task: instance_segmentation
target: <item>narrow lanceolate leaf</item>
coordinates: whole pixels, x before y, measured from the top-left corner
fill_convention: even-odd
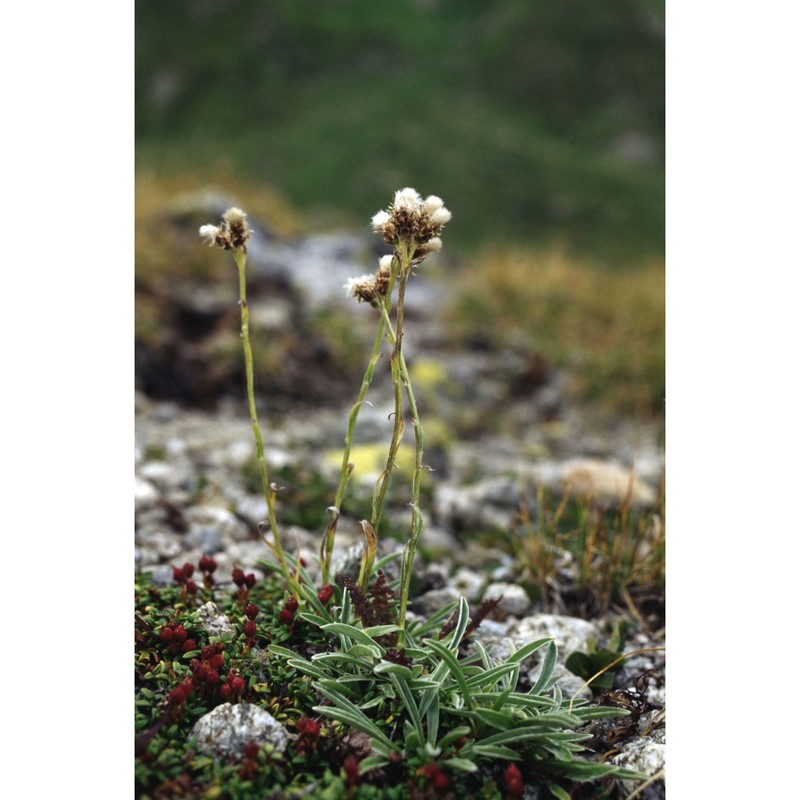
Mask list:
[[[474,762],[464,758],[454,757],[441,762],[441,763],[446,765],[452,769],[464,772],[475,772],[478,770],[478,766]]]
[[[400,630],[399,626],[392,624],[385,625],[380,625],[368,627],[363,629],[363,633],[373,638],[393,633]]]
[[[315,684],[315,686],[321,695],[331,702],[337,707],[334,710],[345,712],[351,720],[356,720],[358,725],[352,722],[348,723],[379,740],[391,747],[392,743],[384,733],[355,705],[340,693]],[[327,709],[332,710],[327,706],[315,707],[314,710]]]
[[[544,709],[555,709],[561,706],[550,697],[543,695],[532,696],[527,693],[522,693],[512,692],[509,696],[507,703],[521,709],[529,709],[533,710]],[[473,692],[472,696],[475,702],[487,704],[494,704],[498,696],[498,692]]]
[[[327,706],[314,706],[313,710],[323,716],[343,722],[351,727],[364,733],[374,738],[383,741],[387,746],[391,746],[391,742],[367,717],[354,714],[348,710],[342,708]]]
[[[507,730],[513,725],[520,722],[507,714],[489,709],[483,709],[479,708],[473,712],[480,721],[501,730]]]
[[[475,754],[489,758],[509,760],[522,760],[522,756],[504,745],[496,745],[474,744],[472,750]]]
[[[534,695],[543,693],[549,689],[552,684],[551,680],[557,661],[557,649],[555,642],[551,642],[545,654],[539,676],[535,684],[530,690],[530,694]]]
[[[555,644],[552,638],[544,638],[527,644],[515,652],[507,659],[506,663],[519,663],[545,645],[552,642],[555,648]]]
[[[370,770],[386,766],[390,763],[387,758],[382,756],[377,755],[375,756],[370,756],[361,760],[358,765],[359,769],[359,774],[363,775]]]
[[[304,673],[320,679],[324,679],[329,677],[329,673],[322,669],[320,666],[313,664],[298,657],[287,659],[287,665]]]
[[[622,717],[631,714],[627,709],[603,706],[588,706],[584,707],[573,708],[570,713],[584,721],[590,719],[599,718]]]
[[[486,650],[480,641],[476,640],[474,644],[479,653],[485,670],[489,671],[492,667],[492,662]]]
[[[449,647],[453,652],[457,652],[458,647],[469,623],[469,607],[466,599],[462,596],[459,601],[459,607],[458,616],[455,628],[452,634],[452,638],[446,639]]]
[[[268,646],[268,651],[273,654],[281,657],[285,659],[295,659],[299,657],[298,654],[291,650],[278,645],[272,644]]]
[[[463,695],[463,699],[469,708],[473,708],[473,702],[470,693],[470,688],[467,683],[456,657],[450,649],[436,640],[426,640],[427,646],[431,649],[447,664]]]
[[[358,659],[366,659],[370,665],[382,657],[381,651],[377,645],[369,645],[360,643],[352,646],[347,650],[347,654]]]
[[[393,673],[389,673],[389,678],[409,714],[413,725],[420,739],[424,739],[424,733],[419,709],[411,691],[405,681],[397,675]]]
[[[498,744],[527,740],[545,747],[551,742],[564,743],[584,741],[591,736],[587,734],[581,734],[548,730],[544,730],[540,727],[526,725],[497,733],[482,740],[483,745]]]
[[[301,619],[317,627],[322,628],[322,626],[328,624],[330,621],[324,617],[310,612],[298,612],[297,616]]]
[[[318,653],[312,656],[311,661],[318,664],[325,666],[338,663],[361,667],[364,667],[363,662],[349,653],[334,652],[332,653]]]
[[[505,675],[518,669],[516,664],[507,663],[484,671],[481,671],[477,674],[466,679],[467,685],[471,687],[479,687],[485,690],[491,688]]]
[[[326,609],[322,604],[313,588],[313,583],[306,584],[304,583],[300,587],[307,603],[314,612],[316,612],[315,616],[325,613]],[[319,617],[324,620],[323,625],[331,620],[323,617]]]
[[[438,746],[443,750],[455,742],[463,736],[470,735],[471,729],[469,726],[458,726],[450,731],[449,733],[442,737],[438,743]]]
[[[571,800],[570,795],[561,787],[555,784],[549,783],[548,782],[547,787],[553,797],[554,797],[558,800]]]
[[[342,622],[331,622],[321,626],[325,633],[334,633],[338,636],[343,636],[349,639],[353,639],[360,644],[366,644],[380,649],[382,655],[386,655],[386,651],[370,636],[361,628],[356,628],[355,625],[346,625]]]
[[[362,693],[350,687],[341,679],[333,679],[327,678],[316,681],[314,685],[318,689],[323,688],[331,691],[335,691],[348,696],[354,699],[360,699]]]
[[[373,672],[379,675],[383,675],[394,674],[407,680],[411,680],[413,675],[412,670],[404,665],[386,661],[381,662],[373,667]]]
[[[578,760],[562,761],[555,760],[553,761],[546,761],[536,765],[551,774],[556,774],[578,782],[590,781],[601,777],[613,775],[621,778],[619,768],[611,764],[588,762]],[[634,772],[635,777],[630,779],[646,777]]]
[[[436,694],[426,713],[427,733],[427,743],[432,746],[436,746],[439,727],[439,703],[438,694]]]
[[[510,698],[512,693],[513,686],[508,686],[504,691],[498,694],[497,698],[493,704],[492,710],[496,711],[500,711]],[[516,705],[512,703],[510,704],[513,708]]]

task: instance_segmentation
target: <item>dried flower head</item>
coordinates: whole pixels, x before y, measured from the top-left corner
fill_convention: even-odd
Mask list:
[[[356,278],[350,278],[344,286],[346,295],[354,297],[360,302],[373,302],[376,298],[378,294],[375,276],[366,274]]]
[[[397,246],[403,239],[410,251],[414,252],[417,264],[426,256],[440,248],[442,241],[420,254],[420,249],[439,237],[444,227],[450,220],[452,215],[438,196],[431,195],[423,200],[415,189],[408,187],[396,192],[393,202],[388,209],[375,214],[372,219],[372,227],[375,232],[381,234],[386,243]]]
[[[208,224],[200,227],[199,232],[200,236],[205,239],[210,246],[216,246],[228,250],[241,248],[246,251],[246,244],[251,232],[248,228],[246,215],[240,208],[234,207],[227,210],[222,216],[222,223],[218,226]]]

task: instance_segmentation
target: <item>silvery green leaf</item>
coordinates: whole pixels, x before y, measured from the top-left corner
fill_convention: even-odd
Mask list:
[[[363,632],[367,635],[373,638],[396,632],[401,630],[399,626],[392,624],[380,625],[368,627],[363,629]]]
[[[426,645],[431,649],[446,663],[463,694],[463,702],[470,708],[474,707],[472,701],[470,694],[470,688],[465,679],[460,666],[455,655],[446,646],[435,640],[426,640]]]
[[[471,732],[471,728],[468,726],[459,726],[454,728],[439,740],[438,746],[443,750],[464,736],[468,736]]]
[[[297,616],[301,619],[317,627],[322,628],[322,626],[329,623],[329,620],[323,617],[313,613],[303,611],[305,612],[298,612]]]
[[[540,673],[535,684],[530,690],[530,694],[540,694],[548,690],[554,682],[553,674],[557,661],[557,648],[554,641],[551,641],[545,653]]]
[[[387,661],[383,661],[373,667],[373,672],[379,675],[394,674],[409,679],[412,677],[412,673],[411,669],[403,665]]]
[[[359,643],[379,648],[381,655],[385,654],[385,650],[378,645],[364,630],[348,624],[333,622],[320,627],[326,632],[334,634],[354,640]]]
[[[356,644],[347,649],[347,655],[351,656],[357,659],[365,658],[377,661],[382,657],[382,653],[377,645],[361,644]]]
[[[432,745],[436,743],[438,735],[439,723],[439,707],[438,694],[436,694],[429,706],[426,713],[427,733],[427,742]]]
[[[513,664],[504,664],[481,672],[466,679],[468,686],[473,687],[489,688],[496,684],[501,677],[517,669],[517,665]]]
[[[544,638],[528,643],[518,650],[515,651],[509,658],[506,663],[519,663],[545,645],[552,642],[555,647],[554,639],[550,638]]]
[[[343,722],[350,726],[367,734],[376,739],[379,739],[389,746],[391,746],[391,741],[366,716],[353,714],[350,710],[344,708],[329,706],[314,706],[313,710],[323,716]]]
[[[370,770],[387,766],[389,763],[388,758],[378,755],[369,756],[361,760],[358,765],[359,769],[359,774],[363,775]]]
[[[474,715],[481,721],[493,727],[503,730],[507,730],[517,721],[508,715],[501,712],[488,709],[479,709],[475,710]]]
[[[486,745],[481,743],[473,745],[472,750],[476,754],[490,758],[494,758],[508,760],[522,760],[521,756],[513,750],[503,745]]]
[[[457,757],[446,759],[447,766],[455,770],[463,772],[475,772],[478,770],[478,766],[472,761],[465,758]]]
[[[584,706],[586,707],[574,708],[570,713],[581,720],[585,720],[597,718],[616,717],[628,716],[630,713],[627,709],[604,706]]]

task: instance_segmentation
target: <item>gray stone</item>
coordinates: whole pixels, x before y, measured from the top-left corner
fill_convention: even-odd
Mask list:
[[[450,582],[460,594],[464,596],[471,604],[479,600],[484,586],[486,582],[485,577],[476,572],[465,568],[461,568],[451,577]]]
[[[198,609],[201,623],[211,636],[223,637],[233,635],[233,628],[229,619],[214,602],[209,601]]]
[[[244,703],[235,705],[226,703],[217,707],[199,719],[192,729],[191,736],[197,740],[197,746],[200,751],[218,757],[241,758],[243,745],[253,741],[261,745],[271,745],[278,754],[284,751],[288,742],[288,731],[265,710],[252,704]]]
[[[152,554],[156,555],[158,560],[175,559],[183,550],[183,545],[178,534],[169,531],[145,529],[137,532],[135,539],[136,544],[143,548],[146,548],[149,552],[148,558],[152,559]]]
[[[585,651],[598,640],[598,630],[595,624],[578,618],[548,614],[537,614],[521,619],[509,629],[508,634],[519,648],[528,642],[543,638],[553,638],[558,648],[560,660],[564,660],[572,653],[576,651]]]
[[[137,476],[135,479],[134,491],[135,511],[139,512],[153,508],[159,496],[159,492],[151,482],[143,478]]]
[[[428,592],[416,599],[413,604],[416,612],[426,617],[453,603],[457,603],[461,596],[457,589],[452,586],[447,586],[441,589],[435,589]]]
[[[638,738],[622,746],[621,752],[611,758],[611,762],[620,767],[633,770],[651,777],[665,768],[665,744],[646,738]],[[664,780],[659,780],[645,788],[640,796],[646,800],[662,800],[665,796]],[[631,781],[622,781],[623,790],[627,793],[633,792],[641,784]]]
[[[250,530],[246,523],[239,519],[228,509],[217,505],[206,504],[189,506],[184,512],[184,518],[191,527],[216,529],[223,538],[233,541],[243,541],[249,539],[251,534]]]
[[[216,528],[200,526],[192,526],[184,538],[186,546],[198,550],[204,554],[208,555],[212,555],[219,552],[223,549],[223,542],[221,532]]]
[[[153,586],[168,586],[173,584],[173,569],[171,565],[166,565],[156,564],[148,567],[143,571],[150,575],[150,581]]]
[[[490,600],[502,597],[501,601],[494,613],[499,616],[512,616],[521,617],[531,608],[531,601],[525,590],[520,586],[508,583],[496,582],[488,586],[483,596],[483,600]]]

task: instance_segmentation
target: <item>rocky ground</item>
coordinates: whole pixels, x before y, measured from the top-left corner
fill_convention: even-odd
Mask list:
[[[497,532],[519,537],[518,510],[521,501],[533,509],[538,486],[560,491],[568,485],[574,496],[591,495],[611,506],[626,497],[633,508],[654,505],[664,468],[662,424],[603,419],[565,401],[564,377],[521,349],[507,352],[453,351],[443,333],[435,301],[437,286],[420,273],[408,302],[411,313],[404,343],[426,426],[426,462],[433,468],[425,487],[424,559],[418,559],[420,576],[413,611],[425,615],[464,594],[471,603],[502,594],[502,603],[478,631],[485,643],[500,651],[544,635],[556,638],[561,658],[607,643],[617,611],[586,620],[565,608],[544,610],[516,580],[519,574],[511,546]],[[158,400],[140,390],[136,404],[136,463],[135,468],[136,566],[163,582],[172,581],[172,566],[213,554],[222,577],[236,565],[257,573],[268,552],[255,527],[266,517],[266,504],[249,479],[255,451],[244,396],[222,395],[205,411],[163,396]],[[279,511],[293,511],[281,532],[284,545],[313,563],[324,527],[325,509],[333,500],[350,402],[333,392],[331,403],[261,403],[260,412],[271,474],[280,474]],[[292,290],[277,298],[255,298],[250,306],[254,325],[285,326],[300,302],[306,310],[332,302],[350,310],[354,328],[370,323],[370,309],[344,300],[341,286],[347,277],[371,270],[369,242],[356,235],[308,237],[291,245],[256,236],[252,248],[253,272],[283,275]],[[652,775],[664,766],[664,652],[650,652],[627,660],[614,686],[640,709],[630,730],[605,733],[613,761]],[[388,443],[392,405],[386,363],[379,363],[375,381],[359,419],[350,507],[346,501],[337,534],[336,564],[345,570],[359,544],[358,503],[369,496]],[[229,292],[176,289],[184,306],[217,320],[190,346],[212,354],[214,337],[230,336],[224,307],[235,303]],[[657,613],[628,640],[626,650],[664,645]],[[387,515],[390,528],[403,529],[409,513],[399,494]],[[303,517],[292,510],[294,499],[308,500],[311,486],[316,507]],[[582,681],[562,667],[564,693],[579,691]],[[663,780],[647,787],[642,797],[663,797]],[[313,381],[314,363],[302,365]],[[384,552],[396,547],[396,542],[383,541]]]

